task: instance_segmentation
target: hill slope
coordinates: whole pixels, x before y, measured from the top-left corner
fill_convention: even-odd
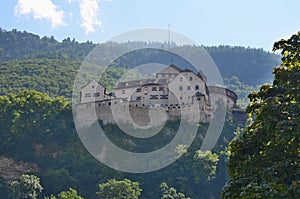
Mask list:
[[[14,29],[11,31],[6,31],[0,28],[0,82],[1,86],[0,95],[4,95],[8,93],[15,93],[27,89],[33,89],[47,93],[52,96],[62,95],[70,98],[75,75],[83,60],[96,45],[90,42],[80,43],[69,38],[59,42],[52,37],[45,37],[41,38],[37,35],[23,31],[23,33]],[[229,87],[238,93],[240,99],[246,104],[246,98],[247,94],[259,85],[271,81],[273,77],[271,72],[274,67],[280,64],[279,56],[259,49],[226,46],[210,47],[204,47],[205,49],[213,59]],[[153,43],[134,41],[123,44],[100,44],[98,47],[102,53],[96,58],[100,60],[107,60],[119,52],[124,52],[125,48],[145,47],[155,49],[150,51],[144,49],[129,53],[114,60],[113,66],[101,81],[102,84],[109,88],[129,69],[141,64],[155,62],[161,63],[169,65],[171,60],[180,67],[191,67],[185,62],[180,61],[166,50],[163,52],[158,52],[155,48],[163,46],[165,44],[152,42]],[[201,47],[191,46],[177,46],[174,43],[171,48],[178,52],[182,51],[189,52],[189,56],[198,56],[201,51]],[[233,78],[239,81],[227,81]]]

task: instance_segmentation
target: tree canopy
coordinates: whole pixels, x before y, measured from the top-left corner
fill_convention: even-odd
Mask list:
[[[39,194],[42,192],[43,188],[40,184],[40,179],[37,177],[33,175],[24,174],[20,177],[19,181],[13,181],[11,184],[11,198],[16,199],[34,199],[38,198]]]
[[[161,199],[191,199],[188,197],[184,197],[186,196],[182,193],[178,193],[176,189],[172,187],[169,187],[164,181],[160,186],[160,188],[162,192],[162,194]]]
[[[125,199],[129,198],[134,199],[138,199],[140,194],[141,194],[142,190],[139,186],[139,183],[137,182],[132,182],[131,180],[127,179],[121,180],[119,181],[115,179],[109,179],[108,181],[99,185],[100,191],[98,192],[99,198],[104,199]]]
[[[282,65],[273,70],[275,77],[273,84],[260,86],[260,91],[253,93],[249,96],[251,104],[247,108],[248,113],[256,117],[253,123],[246,128],[242,135],[230,143],[229,149],[231,153],[228,168],[230,179],[228,183],[224,188],[222,197],[230,199],[237,198],[247,199],[264,198],[276,199],[279,198],[286,198],[290,199],[299,198],[300,194],[300,161],[300,149],[299,145],[300,131],[300,55],[300,31],[289,39],[279,41],[274,44],[274,51],[280,50],[282,55]]]

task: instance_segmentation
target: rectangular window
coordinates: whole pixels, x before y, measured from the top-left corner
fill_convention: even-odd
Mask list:
[[[193,79],[193,77],[190,77],[190,81],[194,80]]]
[[[191,86],[187,86],[187,90],[191,90]]]
[[[164,91],[164,87],[159,87],[159,91]]]
[[[85,97],[91,97],[91,93],[87,93],[86,92]]]
[[[140,101],[138,100],[141,100],[141,96],[137,96],[136,99],[136,100]]]
[[[183,86],[179,86],[179,91],[182,91],[183,90]]]
[[[152,91],[157,91],[157,87],[152,87]]]
[[[93,97],[99,97],[100,95],[100,93],[93,93]]]
[[[168,95],[160,95],[160,99],[168,99]]]
[[[158,95],[150,95],[150,99],[158,99]]]
[[[125,90],[122,90],[122,94],[125,94]]]
[[[180,81],[184,80],[182,79],[184,78],[180,77]]]
[[[136,91],[137,93],[141,92],[141,88],[137,88]]]

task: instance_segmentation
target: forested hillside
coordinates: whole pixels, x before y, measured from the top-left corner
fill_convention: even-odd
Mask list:
[[[55,58],[64,60],[68,59],[77,60],[81,60],[96,46],[90,42],[82,43],[78,43],[75,39],[65,38],[62,42],[58,42],[53,36],[49,37],[44,37],[40,38],[40,36],[25,31],[21,32],[14,29],[10,32],[0,28],[0,62],[8,61],[15,59],[23,59],[42,58],[55,59]]]
[[[139,182],[142,189],[141,198],[161,198],[160,184],[166,182],[192,198],[199,198],[218,197],[227,177],[225,166],[226,156],[225,150],[229,140],[233,138],[236,126],[229,113],[220,139],[211,153],[202,153],[199,149],[208,127],[206,123],[199,124],[198,134],[191,147],[187,150],[184,146],[178,147],[178,153],[184,156],[173,164],[159,171],[143,174],[129,174],[113,170],[99,163],[87,152],[76,134],[69,100],[63,97],[52,98],[45,94],[38,92],[25,90],[15,95],[0,96],[0,109],[2,113],[0,117],[1,132],[0,137],[0,154],[14,158],[15,160],[35,163],[39,169],[34,174],[40,178],[40,182],[44,189],[41,195],[45,196],[59,193],[70,188],[76,189],[84,198],[97,198],[98,184],[103,183],[112,178],[120,180],[127,178]],[[169,121],[160,133],[149,140],[135,138],[126,134],[113,123],[102,127],[108,138],[121,147],[130,149],[132,151],[150,151],[156,147],[160,147],[169,142],[175,135],[180,122],[176,121]],[[0,187],[4,186],[1,198],[6,198],[5,193],[10,192],[3,181]]]
[[[19,92],[25,89],[32,89],[47,93],[52,96],[64,96],[70,98],[74,79],[82,61],[96,45],[89,42],[83,43],[79,43],[73,39],[67,38],[60,42],[51,37],[45,37],[41,38],[37,35],[23,31],[21,32],[16,30],[8,31],[1,29],[0,34],[0,82],[2,86],[0,93],[2,95]],[[272,68],[280,64],[278,55],[263,51],[262,49],[256,49],[240,47],[220,46],[216,47],[204,47],[211,56],[217,65],[224,79],[225,85],[234,90],[238,94],[240,106],[245,106],[248,102],[247,95],[259,85],[266,82],[270,82],[272,78],[271,74]],[[114,85],[125,71],[139,64],[156,61],[167,65],[171,64],[170,60],[176,63],[176,57],[166,51],[161,51],[153,50],[149,55],[149,50],[139,50],[139,51],[125,55],[114,61],[105,76],[99,81],[111,90]],[[121,45],[116,44],[112,45],[100,44],[99,48],[103,54],[96,59],[105,60],[118,52],[122,52],[126,46],[131,48],[136,47],[145,47],[152,48],[164,46],[164,44],[155,42],[151,43],[130,41]],[[199,47],[185,46],[176,46],[173,42],[172,47],[176,51],[188,51],[191,56],[197,56],[201,49]],[[178,62],[177,64],[182,67],[192,67],[187,63]],[[97,75],[93,78],[97,79]]]
[[[89,42],[83,43],[79,43],[74,39],[67,38],[60,42],[59,42],[52,37],[45,37],[41,38],[37,35],[23,31],[23,32],[18,31],[15,29],[11,31],[6,31],[0,28],[0,62],[16,59],[32,59],[39,58],[82,61],[96,45]],[[272,68],[280,64],[280,57],[272,53],[266,52],[261,49],[239,47],[223,46],[213,47],[203,46],[213,59],[217,65],[223,77],[227,77],[236,76],[240,79],[242,83],[254,86],[269,81],[272,77],[270,74]],[[122,49],[127,46],[128,48],[144,46],[142,47],[153,48],[157,46],[162,46],[165,44],[159,43],[132,42],[132,41],[121,45],[113,45],[114,49],[112,49],[105,44],[101,44],[104,50],[102,51],[107,53],[100,59],[105,59],[113,54],[118,48]],[[191,56],[196,56],[199,51],[199,47],[185,46],[177,46],[174,44],[171,46],[179,51],[188,51]],[[135,63],[137,60],[129,59],[124,63],[118,63],[123,67],[125,66],[129,68],[132,67],[131,63]],[[164,58],[170,62],[169,57]]]
[[[204,152],[198,151],[209,124],[200,122],[196,138],[190,148],[186,149],[185,146],[178,146],[177,153],[183,156],[173,164],[159,171],[143,174],[129,174],[113,170],[99,163],[88,153],[77,136],[73,120],[70,100],[75,76],[83,60],[96,45],[90,42],[79,43],[72,39],[68,38],[60,42],[51,37],[40,37],[31,33],[21,32],[16,30],[6,31],[2,29],[0,33],[0,82],[1,86],[0,95],[0,154],[16,161],[36,165],[37,169],[22,176],[13,182],[5,180],[0,171],[0,198],[25,198],[29,195],[36,195],[41,198],[101,198],[110,194],[125,198],[190,198],[194,199],[219,198],[223,186],[228,176],[226,170],[226,163],[228,155],[227,148],[229,142],[235,136],[234,132],[239,125],[233,119],[229,111],[222,134],[212,152]],[[243,106],[247,105],[246,98],[249,93],[256,89],[257,85],[271,80],[271,69],[280,64],[279,56],[257,49],[239,47],[220,46],[216,47],[204,47],[214,60],[223,76],[226,85],[240,96],[239,103]],[[153,146],[158,148],[167,143],[172,139],[179,125],[179,121],[169,121],[158,136],[154,137],[147,141],[133,138],[126,135],[114,123],[103,126],[108,137],[120,146],[138,151],[153,150]],[[130,69],[143,62],[145,57],[149,60],[158,60],[163,63],[170,64],[170,60],[177,61],[170,54],[141,50],[131,54],[125,55],[114,61],[99,82],[109,89]],[[113,56],[115,52],[124,50],[125,46],[117,44],[112,45],[99,44],[104,54],[96,58],[101,60]],[[191,56],[196,56],[199,51],[199,47],[191,46],[177,46],[173,43],[172,48],[182,51],[189,51]],[[127,46],[141,46],[154,48],[162,43],[127,42]],[[97,79],[98,74],[86,74],[86,79],[91,78]],[[182,63],[184,67],[189,67],[188,63]],[[31,183],[36,187],[30,190]],[[91,67],[106,67],[93,65]]]

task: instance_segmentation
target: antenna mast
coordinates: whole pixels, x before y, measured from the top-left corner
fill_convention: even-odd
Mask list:
[[[168,47],[170,50],[170,23],[168,23]]]

